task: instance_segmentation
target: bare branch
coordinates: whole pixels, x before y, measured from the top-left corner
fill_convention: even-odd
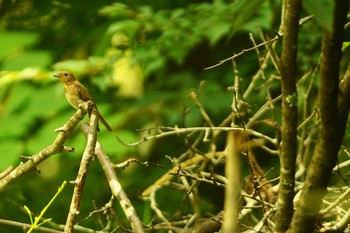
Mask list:
[[[346,200],[348,200],[348,196],[350,195],[350,188],[349,188],[333,202],[327,207],[319,212],[320,215],[324,215],[330,212],[330,211],[336,207],[342,202]]]
[[[348,210],[344,216],[338,221],[337,222],[337,223],[332,226],[320,228],[320,232],[344,232],[344,230],[348,225],[350,221],[350,209],[348,209]]]
[[[137,214],[135,209],[132,204],[119,181],[114,169],[114,165],[104,151],[100,143],[97,140],[95,149],[95,153],[105,173],[109,183],[110,188],[113,194],[118,200],[124,212],[130,223],[133,232],[138,233],[144,233],[143,225]],[[82,128],[85,135],[89,132],[88,128]]]
[[[72,199],[65,227],[64,232],[67,233],[73,232],[74,228],[75,217],[79,214],[80,203],[85,182],[87,176],[88,170],[89,165],[93,157],[97,139],[98,121],[99,116],[97,110],[95,106],[93,106],[92,113],[90,119],[89,131],[87,135],[87,144],[84,151],[76,180],[74,182],[75,185]]]
[[[113,167],[116,168],[121,168],[123,169],[130,165],[130,163],[137,163],[145,166],[149,166],[152,165],[160,167],[165,167],[162,165],[157,163],[149,162],[147,161],[143,162],[135,158],[130,158],[125,161],[114,165]]]
[[[239,226],[239,221],[238,223],[239,215],[239,201],[241,186],[241,172],[239,158],[239,150],[236,149],[240,147],[241,138],[242,134],[234,132],[230,132],[227,134],[226,151],[225,149],[226,154],[225,175],[227,179],[227,182],[225,190],[225,197],[224,208],[225,216],[222,228],[222,233],[227,233],[238,232]]]
[[[186,128],[170,127],[156,127],[159,129],[166,130],[170,130],[168,131],[162,131],[158,134],[146,137],[143,138],[143,139],[133,143],[126,143],[122,141],[118,136],[116,139],[124,145],[131,147],[135,147],[142,143],[143,142],[154,139],[157,139],[165,137],[170,136],[181,134],[196,132],[201,131],[209,132],[212,131],[218,131],[225,132],[236,131],[240,132],[244,131],[249,135],[262,138],[263,139],[273,144],[276,144],[277,142],[276,140],[256,131],[250,129],[246,129],[233,127],[190,127]]]
[[[3,219],[0,219],[0,224],[4,224],[18,227],[24,229],[22,230],[29,229],[31,226],[31,224],[23,223],[15,221]],[[62,233],[62,231],[51,229],[46,227],[38,226],[34,229],[37,231],[39,231],[49,233]]]
[[[244,49],[240,52],[232,56],[220,61],[216,64],[205,68],[203,69],[206,70],[212,69],[219,66],[228,61],[233,60],[247,52],[253,51],[258,48],[261,47],[278,40],[282,35],[283,37],[283,33],[280,33],[279,35],[269,40],[270,41],[263,42],[257,45],[250,48]],[[307,16],[301,19],[300,18],[299,25],[300,25],[306,22],[312,18],[314,16]]]
[[[35,170],[38,165],[43,161],[49,157],[54,154],[60,153],[64,149],[64,145],[65,141],[69,138],[73,131],[76,125],[83,119],[87,112],[89,107],[90,102],[84,102],[73,116],[69,120],[66,124],[57,131],[59,133],[53,143],[42,150],[38,153],[33,155],[29,160],[24,163],[20,164],[6,176],[0,180],[0,192],[3,191],[6,186],[11,183],[23,176],[31,171]]]

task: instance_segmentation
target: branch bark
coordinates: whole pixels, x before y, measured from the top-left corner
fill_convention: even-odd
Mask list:
[[[240,181],[241,177],[239,153],[237,149],[241,146],[238,142],[240,142],[242,134],[235,132],[229,132],[227,135],[227,146],[225,152],[226,152],[225,175],[227,177],[227,181],[225,190],[225,194],[224,211],[225,215],[223,224],[222,225],[222,233],[239,232],[239,224],[238,220],[239,214],[239,201],[241,186]]]
[[[297,149],[297,120],[298,116],[296,82],[297,68],[296,60],[297,56],[298,25],[301,8],[301,0],[287,0],[284,2],[285,6],[283,18],[284,25],[283,30],[284,34],[283,39],[281,61],[281,71],[282,81],[281,85],[282,93],[282,140],[280,162],[280,182],[278,195],[278,199],[276,205],[276,219],[275,232],[284,232],[288,229],[293,213],[293,202],[295,181],[295,169]]]
[[[313,232],[318,212],[323,198],[326,193],[326,188],[328,184],[333,168],[336,164],[338,152],[341,145],[345,130],[346,123],[349,110],[349,103],[344,106],[337,105],[343,102],[344,96],[348,96],[348,90],[345,90],[343,94],[339,90],[339,66],[341,58],[341,50],[347,11],[349,7],[349,0],[335,0],[334,19],[332,30],[323,29],[322,46],[322,51],[320,69],[319,110],[321,121],[321,126],[319,138],[306,177],[301,196],[290,227],[288,233],[301,232]]]
[[[17,167],[6,176],[0,180],[0,193],[11,183],[28,173],[36,169],[37,165],[38,165],[43,161],[52,155],[59,153],[65,150],[64,143],[69,138],[73,131],[76,125],[83,119],[87,112],[89,107],[89,103],[87,102],[82,104],[75,114],[74,114],[64,126],[55,130],[59,133],[53,143],[42,150],[38,153],[32,156],[24,163],[19,164]]]
[[[89,131],[87,135],[87,144],[84,151],[76,180],[74,181],[75,185],[72,199],[64,231],[65,233],[69,233],[73,232],[74,228],[75,217],[79,214],[80,203],[87,174],[89,165],[93,157],[97,139],[98,122],[99,116],[97,109],[94,105],[91,113],[90,120]]]
[[[131,202],[120,183],[114,169],[113,164],[109,158],[105,153],[100,143],[96,141],[95,153],[105,173],[109,183],[110,188],[113,194],[118,200],[124,212],[130,223],[133,232],[138,233],[144,233],[143,225],[136,212]],[[88,127],[82,124],[82,129],[85,135],[87,135],[89,131]]]

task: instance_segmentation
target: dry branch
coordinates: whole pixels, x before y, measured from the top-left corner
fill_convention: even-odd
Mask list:
[[[226,149],[225,152],[226,157],[225,170],[225,174],[227,181],[225,192],[225,197],[224,208],[225,216],[222,228],[222,232],[225,233],[237,232],[239,228],[239,221],[238,223],[239,215],[239,204],[241,185],[241,177],[240,160],[239,158],[240,152],[237,148],[241,147],[240,143],[242,140],[242,134],[235,132],[229,132],[227,135]]]
[[[114,165],[104,151],[100,143],[96,140],[95,154],[99,161],[105,173],[109,183],[110,188],[113,194],[118,200],[124,212],[130,223],[133,232],[138,233],[144,233],[143,225],[136,212],[131,202],[125,192],[119,181],[114,169]],[[89,128],[83,125],[82,129],[85,135],[88,135],[89,131]]]
[[[73,131],[76,125],[83,119],[87,112],[89,108],[90,102],[84,102],[73,116],[69,120],[63,127],[56,129],[56,132],[58,132],[58,135],[52,144],[48,146],[38,153],[32,156],[25,162],[20,164],[6,176],[0,180],[0,192],[3,191],[6,186],[11,183],[23,176],[29,172],[35,170],[38,165],[43,161],[52,155],[59,153],[65,150],[64,143],[69,138]]]
[[[93,157],[97,139],[98,121],[99,116],[97,110],[95,106],[93,106],[89,124],[89,131],[87,135],[87,144],[84,151],[76,180],[74,181],[74,185],[75,185],[71,203],[68,216],[66,221],[66,225],[64,231],[65,233],[69,233],[73,232],[75,219],[79,212],[80,204],[82,196],[84,186],[88,171],[89,165]]]

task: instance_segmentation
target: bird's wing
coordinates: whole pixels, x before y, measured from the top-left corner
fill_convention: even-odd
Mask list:
[[[87,90],[82,84],[79,83],[75,85],[75,86],[77,90],[78,94],[83,101],[93,100],[92,97]]]

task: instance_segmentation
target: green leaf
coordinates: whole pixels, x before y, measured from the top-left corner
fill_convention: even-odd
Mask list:
[[[140,28],[140,23],[134,20],[127,19],[127,20],[118,21],[110,25],[106,33],[106,34],[111,35],[112,35],[116,32],[122,31],[123,32],[128,36],[132,38],[134,38],[138,32],[138,31]]]
[[[18,53],[14,55],[9,59],[5,60],[5,62],[1,66],[3,70],[20,70],[24,69],[28,67],[48,67],[50,66],[52,62],[52,58],[50,53],[46,51],[41,51],[36,50],[32,51],[29,51],[21,53]]]
[[[25,134],[27,129],[28,124],[30,124],[31,119],[26,117],[25,115],[19,114],[17,115],[10,115],[1,117],[1,121],[2,123],[0,129],[0,135],[3,137],[7,137],[7,139],[14,137],[18,137],[21,135]],[[12,149],[10,151],[10,145],[17,147],[19,146],[19,142],[16,144],[12,144],[13,143],[11,140],[5,143],[5,147],[9,147],[5,150],[9,155],[20,151]],[[0,144],[0,149],[1,147],[1,142]],[[4,142],[4,139],[1,141]]]
[[[303,6],[310,14],[314,15],[315,18],[323,28],[325,28],[330,31],[331,31],[333,22],[333,14],[335,5],[333,0],[307,0],[303,1]]]
[[[127,17],[132,13],[128,6],[124,4],[120,3],[113,3],[112,5],[106,6],[102,8],[99,12],[100,15],[109,17],[114,18],[123,18]]]
[[[122,157],[126,155],[127,154],[132,154],[136,153],[136,149],[131,147],[128,147],[119,142],[115,137],[111,137],[110,132],[106,132],[104,128],[102,128],[104,126],[100,126],[102,132],[100,132],[99,136],[99,140],[103,146],[104,149],[106,153],[107,154],[112,158],[116,158],[119,160],[126,159]],[[122,130],[118,129],[117,134],[117,135],[123,142],[128,143],[134,142],[139,140],[138,136],[134,133],[128,130]]]
[[[0,156],[0,170],[2,171],[6,169],[10,166],[18,162],[21,145],[21,143],[17,140],[13,138],[1,137],[0,140],[0,150],[4,156]],[[0,135],[2,135],[1,132]]]
[[[232,23],[228,21],[223,22],[217,21],[211,21],[210,26],[211,24],[211,26],[206,29],[208,30],[203,30],[203,33],[206,38],[210,41],[212,45],[216,44],[217,42],[231,31],[232,27]],[[218,26],[213,27],[212,25],[216,25]]]
[[[0,59],[3,59],[10,55],[12,56],[13,55],[17,52],[19,52],[25,47],[31,46],[38,42],[39,35],[36,33],[29,32],[23,31],[4,31],[0,33]]]
[[[42,222],[37,225],[40,226],[48,222],[52,221],[52,218],[49,218],[42,221]]]
[[[87,69],[88,71],[89,65],[88,61],[84,60],[65,60],[54,64],[53,67],[53,69],[58,70],[68,70],[75,74],[75,76],[79,76],[79,74],[84,74]]]
[[[38,132],[37,132],[29,137],[26,141],[26,150],[30,153],[36,153],[44,148],[49,145],[53,143],[53,142],[57,136],[57,134],[53,132],[56,128],[61,127],[65,122],[63,121],[68,121],[70,115],[62,112],[61,116],[57,116],[53,117],[53,119],[47,123],[39,127]],[[73,115],[73,110],[72,113]]]
[[[235,32],[242,28],[243,25],[253,19],[254,14],[259,10],[261,6],[264,2],[263,0],[252,0],[248,1],[244,0],[238,0],[234,2],[233,20],[233,32]]]
[[[28,214],[30,218],[31,224],[33,224],[34,223],[30,209],[25,205],[23,207],[24,209]]]
[[[350,42],[343,42],[342,47],[342,51],[344,51],[350,46]]]
[[[264,3],[259,7],[258,11],[254,14],[252,18],[245,23],[242,28],[242,30],[253,33],[256,31],[257,31],[257,26],[258,26],[262,29],[267,29],[268,31],[270,26],[271,26],[273,19],[273,17],[270,10],[270,4],[268,1],[264,1]]]

